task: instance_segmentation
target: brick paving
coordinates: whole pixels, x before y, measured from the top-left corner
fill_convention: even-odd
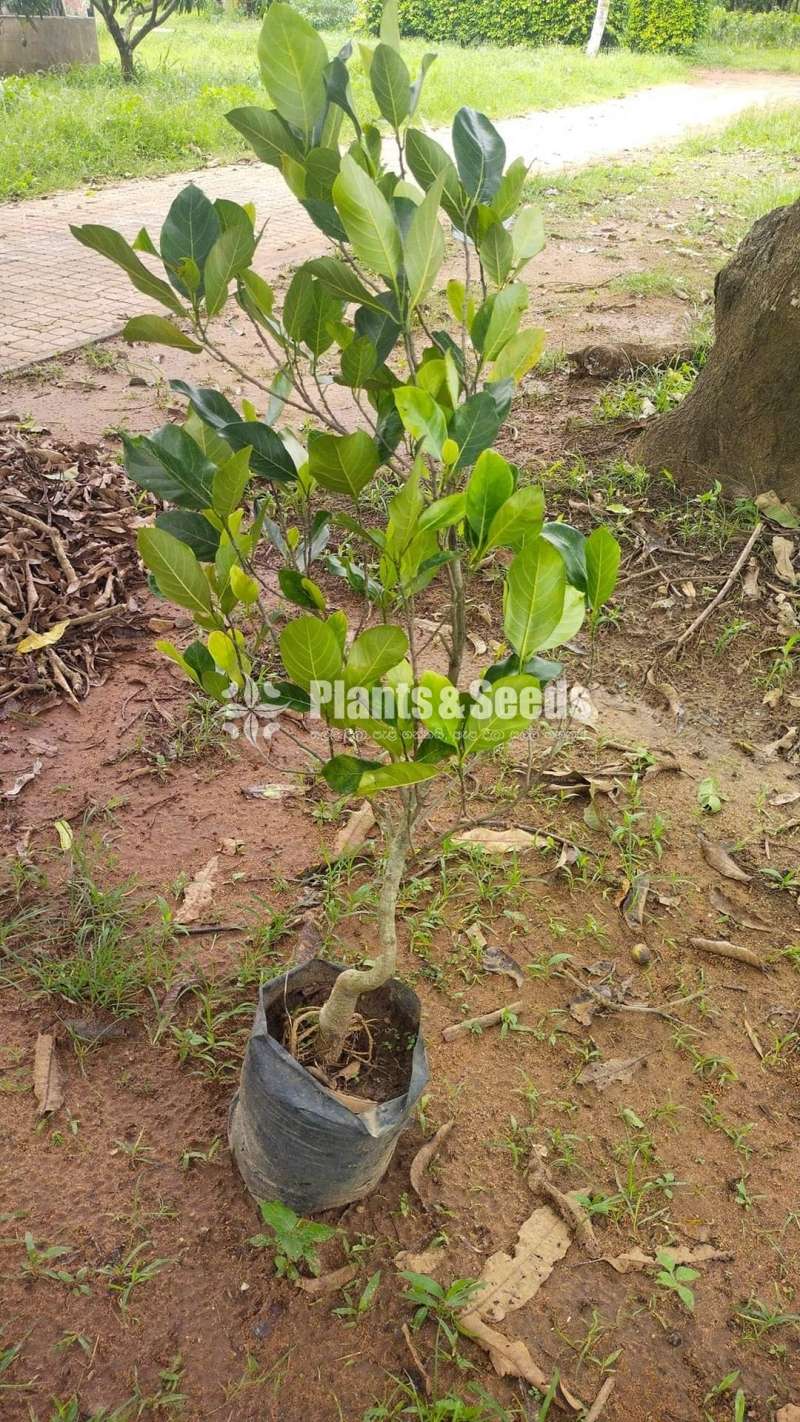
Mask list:
[[[132,289],[124,273],[73,240],[69,224],[100,223],[119,228],[130,241],[143,224],[156,237],[171,200],[188,181],[196,181],[212,199],[221,196],[255,203],[260,221],[269,216],[267,233],[259,251],[259,266],[266,276],[301,258],[325,250],[325,242],[275,171],[262,164],[243,162],[172,175],[0,206],[0,372],[19,368],[118,333],[128,316],[148,309],[148,303]],[[678,139],[687,132],[725,120],[746,107],[775,100],[800,99],[800,80],[788,76],[713,74],[689,84],[666,85],[602,103],[537,113],[499,123],[512,158],[521,155],[539,172],[616,156]]]

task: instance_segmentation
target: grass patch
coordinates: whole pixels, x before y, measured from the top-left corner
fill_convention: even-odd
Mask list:
[[[211,157],[233,160],[250,151],[224,118],[227,110],[238,105],[266,102],[255,59],[259,22],[177,15],[168,25],[152,34],[137,52],[142,80],[134,87],[122,84],[116,53],[102,25],[98,26],[102,64],[57,74],[13,76],[0,82],[0,201],[123,178],[200,167]],[[433,126],[450,120],[454,98],[497,117],[621,96],[635,89],[684,77],[690,71],[686,62],[671,56],[646,56],[616,50],[589,61],[580,49],[560,47],[539,49],[482,47],[471,49],[442,44],[425,86],[419,118]],[[352,66],[355,101],[366,100],[368,84],[356,56]],[[420,41],[407,41],[403,49],[413,73],[428,46]],[[328,52],[334,53],[346,36],[327,33]]]
[[[759,47],[752,45],[736,45],[711,39],[699,45],[693,60],[696,64],[705,67],[793,74],[800,73],[800,48],[784,47]]]

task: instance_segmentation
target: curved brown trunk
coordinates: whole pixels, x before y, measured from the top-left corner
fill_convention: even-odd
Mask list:
[[[800,422],[797,415],[800,366],[800,202],[772,211],[756,222],[716,281],[716,342],[692,392],[678,408],[649,425],[634,454],[650,470],[668,469],[682,489],[696,493],[718,480],[727,494],[738,496],[774,489],[780,497],[800,503]]]

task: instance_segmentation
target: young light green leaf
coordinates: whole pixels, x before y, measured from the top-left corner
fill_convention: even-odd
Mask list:
[[[250,469],[249,464],[251,451],[250,447],[246,446],[239,450],[223,465],[217,470],[213,478],[212,489],[212,509],[223,521],[227,521],[239,506],[250,478]]]
[[[189,547],[162,528],[140,528],[137,538],[139,552],[146,566],[153,574],[159,590],[166,598],[196,615],[208,617],[214,614],[209,584],[195,555]]]
[[[538,651],[545,652],[571,641],[581,629],[586,615],[586,601],[583,593],[568,581],[565,590],[563,609],[559,621],[540,646]]]
[[[451,527],[461,522],[465,518],[466,504],[465,493],[456,493],[439,499],[435,501],[425,509],[419,520],[419,530],[437,530],[442,528]]]
[[[273,3],[267,11],[258,41],[258,54],[263,82],[282,118],[300,132],[309,141],[326,104],[324,72],[328,62],[328,55],[321,37],[308,20],[288,3]]]
[[[604,525],[599,525],[586,540],[585,551],[587,576],[586,583],[587,599],[594,612],[604,605],[611,596],[616,585],[621,553],[620,545]]]
[[[419,701],[421,721],[429,734],[455,748],[459,746],[462,723],[462,717],[458,690],[446,676],[431,670],[422,673],[418,680],[421,693]]]
[[[224,230],[209,252],[205,262],[204,281],[206,308],[209,316],[216,314],[222,309],[227,298],[230,282],[249,266],[255,249],[255,239],[249,225],[238,223]]]
[[[463,737],[464,755],[492,751],[527,729],[540,714],[542,701],[539,685],[535,678],[520,673],[494,681],[486,693],[481,695],[466,719]]]
[[[514,263],[512,237],[500,221],[491,224],[480,240],[479,246],[481,261],[492,282],[498,286],[502,286],[508,277]]]
[[[491,523],[485,549],[485,554],[497,547],[506,547],[518,551],[526,540],[541,531],[545,507],[544,493],[540,486],[526,486],[515,491],[497,511]]]
[[[384,0],[380,25],[380,39],[385,44],[391,46],[395,49],[399,49],[401,41],[399,18],[399,9],[398,0]]]
[[[423,201],[417,208],[411,221],[404,245],[404,262],[408,288],[409,310],[413,311],[433,287],[443,262],[445,251],[445,238],[437,216],[444,184],[444,174],[440,174],[433,182]]]
[[[403,386],[394,389],[394,401],[404,427],[415,440],[422,441],[422,451],[441,460],[443,444],[448,435],[444,413],[430,394],[426,391],[414,386]]]
[[[378,453],[374,442],[365,431],[357,431],[350,435],[341,437],[314,431],[309,436],[308,446],[309,468],[311,475],[323,487],[333,492],[346,494],[355,500],[374,475],[380,462]]]
[[[535,207],[529,206],[522,210],[514,222],[511,233],[514,265],[521,266],[539,253],[545,245],[544,225],[541,210]]]
[[[522,315],[528,304],[528,290],[523,284],[517,282],[501,291],[494,297],[488,324],[481,349],[485,360],[491,361],[497,358],[511,339],[517,332]]]
[[[397,133],[409,114],[411,101],[411,84],[409,71],[399,51],[382,41],[375,49],[369,72],[370,83],[381,115]]]
[[[492,374],[494,380],[499,381],[511,378],[516,384],[536,365],[543,351],[546,337],[545,331],[539,327],[517,332],[506,344],[496,358]]]
[[[544,646],[549,635],[559,623],[563,610],[566,584],[566,572],[563,558],[556,548],[540,536],[527,540],[510,565],[504,592],[504,628],[507,639],[521,659],[525,660]]]
[[[334,682],[342,673],[342,654],[339,640],[329,623],[311,615],[299,618],[287,624],[280,636],[280,650],[285,669],[290,679],[305,690],[309,689],[313,682]]]
[[[374,685],[392,668],[404,659],[408,651],[408,639],[401,627],[384,625],[363,631],[353,642],[348,655],[345,671],[347,683],[350,687],[362,686],[367,688]]]
[[[482,548],[488,537],[490,528],[498,512],[514,492],[514,475],[508,462],[494,450],[486,449],[477,459],[466,487],[465,512],[478,548]]]
[[[342,161],[341,170],[333,186],[334,202],[356,256],[370,269],[391,280],[396,279],[402,260],[400,235],[387,200],[375,183],[350,155],[346,155]]]
[[[444,765],[434,764],[399,762],[364,771],[358,785],[357,793],[366,797],[386,789],[402,788],[429,780],[442,772]]]

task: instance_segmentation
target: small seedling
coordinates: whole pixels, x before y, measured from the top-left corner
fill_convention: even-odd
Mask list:
[[[333,1314],[347,1321],[347,1326],[354,1326],[371,1308],[375,1300],[381,1281],[381,1271],[379,1270],[371,1275],[362,1291],[358,1297],[351,1291],[345,1290],[344,1295],[346,1303],[334,1309]]]
[[[313,1276],[319,1276],[321,1265],[317,1251],[317,1247],[339,1234],[335,1228],[300,1218],[295,1212],[278,1201],[261,1201],[259,1207],[262,1219],[272,1234],[258,1234],[247,1240],[252,1247],[270,1249],[274,1251],[275,1270],[278,1275],[294,1281],[300,1277],[298,1265],[304,1265]]]
[[[679,1265],[669,1250],[659,1250],[656,1256],[657,1262],[660,1267],[655,1276],[657,1283],[664,1289],[675,1293],[688,1311],[693,1312],[695,1305],[695,1295],[689,1285],[700,1276],[698,1271],[686,1265]]]
[[[725,797],[721,793],[714,777],[706,777],[699,783],[697,793],[698,804],[703,811],[710,814],[720,814]]]

